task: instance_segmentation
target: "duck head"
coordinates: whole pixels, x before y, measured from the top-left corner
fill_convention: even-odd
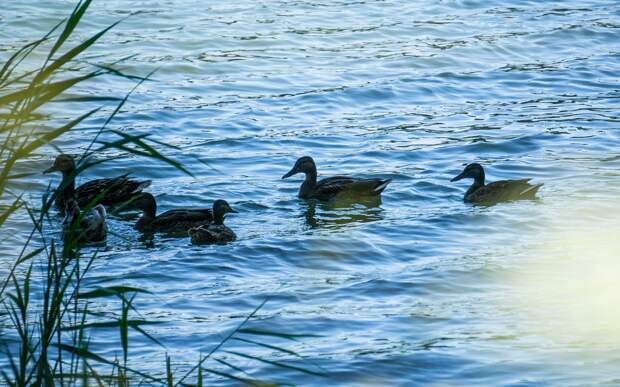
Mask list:
[[[462,173],[450,180],[453,182],[466,178],[473,178],[476,183],[484,185],[485,176],[484,169],[480,164],[476,163],[471,164],[467,165],[464,169]]]
[[[223,224],[224,216],[228,213],[238,213],[238,211],[232,209],[228,203],[224,200],[219,199],[214,202],[213,207],[214,223],[219,225]]]
[[[157,209],[157,205],[155,197],[151,194],[147,192],[142,192],[131,199],[122,207],[124,208],[137,209],[143,211],[144,215],[151,218],[155,217]]]
[[[75,162],[73,157],[69,155],[65,154],[59,154],[56,158],[52,166],[44,171],[43,173],[46,174],[58,171],[64,174],[69,174],[75,170]]]
[[[310,156],[305,156],[298,159],[292,169],[281,178],[284,179],[294,175],[298,173],[303,173],[307,175],[316,175],[316,166],[314,161]]]

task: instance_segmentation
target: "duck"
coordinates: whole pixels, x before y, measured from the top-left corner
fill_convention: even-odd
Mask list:
[[[62,228],[62,237],[66,244],[71,243],[80,245],[85,244],[99,243],[106,241],[108,228],[106,221],[106,211],[103,205],[99,204],[89,209],[82,211],[75,199],[72,198],[67,201],[65,211],[66,215],[63,221]]]
[[[157,205],[155,197],[149,193],[143,192],[138,195],[128,203],[129,207],[141,210],[143,213],[134,226],[135,229],[145,232],[160,232],[164,233],[187,232],[190,228],[214,222],[214,213],[211,208],[186,208],[172,209],[157,216]]]
[[[61,182],[56,190],[55,197],[55,205],[62,211],[66,209],[68,200],[72,198],[76,200],[78,206],[84,208],[92,204],[102,204],[106,206],[111,206],[121,204],[132,198],[135,195],[141,192],[151,184],[151,180],[138,180],[130,179],[128,174],[126,174],[111,178],[105,178],[92,180],[85,183],[76,188],[75,183],[77,172],[76,164],[74,159],[71,155],[63,154],[59,154],[56,158],[52,166],[43,172],[45,174],[56,172],[61,172],[63,177]]]
[[[202,225],[198,227],[191,228],[188,232],[191,239],[191,243],[196,245],[203,244],[207,244],[231,242],[236,240],[236,234],[228,227],[224,223],[224,218],[227,213],[237,213],[237,211],[231,208],[229,204],[224,200],[215,200],[213,208],[214,219],[212,223]]]
[[[529,184],[530,178],[511,180],[501,180],[485,184],[485,173],[483,167],[477,163],[471,163],[466,166],[462,172],[450,180],[453,182],[466,178],[471,178],[475,180],[466,192],[464,196],[464,201],[468,203],[491,204],[508,201],[521,200],[534,200],[538,191],[543,185],[542,183],[536,184]]]
[[[322,179],[317,182],[317,167],[311,156],[303,156],[297,160],[294,166],[289,172],[282,176],[282,180],[301,172],[305,174],[305,181],[301,184],[298,197],[302,199],[316,199],[320,201],[330,201],[340,195],[349,194],[353,196],[379,196],[393,179],[363,179],[346,176],[335,176]]]

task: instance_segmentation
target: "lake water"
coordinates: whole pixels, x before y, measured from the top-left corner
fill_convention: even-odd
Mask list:
[[[258,379],[302,385],[552,385],[618,384],[620,357],[620,221],[620,3],[613,1],[238,1],[234,2],[173,0],[159,2],[110,0],[94,2],[78,32],[81,39],[134,12],[90,50],[89,62],[106,63],[132,56],[119,66],[127,73],[144,75],[155,69],[154,81],[140,85],[111,127],[143,134],[180,148],[160,150],[188,166],[196,177],[186,176],[169,166],[138,158],[125,158],[91,169],[82,180],[128,172],[150,180],[161,210],[184,206],[210,206],[214,199],[225,198],[240,212],[226,218],[239,240],[226,246],[192,247],[188,238],[144,237],[131,228],[136,216],[109,219],[112,234],[90,274],[89,285],[132,285],[152,291],[135,299],[142,317],[163,322],[146,328],[167,347],[162,348],[135,334],[130,341],[130,365],[154,374],[163,371],[166,352],[179,370],[190,368],[265,299],[269,300],[248,326],[282,332],[316,334],[294,341],[261,339],[297,352],[305,359],[240,341],[229,342],[224,348],[312,369],[324,368],[328,377],[308,375],[220,352],[219,358],[239,366]],[[280,180],[298,157],[313,155],[321,176],[343,174],[394,179],[379,205],[311,205],[295,197],[302,177]],[[0,12],[0,59],[27,41],[39,38],[73,8],[73,1],[5,1]],[[449,182],[468,163],[476,161],[486,166],[488,180],[527,177],[544,183],[539,200],[476,208],[461,202],[469,181]],[[55,143],[63,152],[81,153],[106,115],[101,115]],[[125,79],[105,76],[82,89],[80,94],[123,96],[134,84]],[[109,359],[120,356],[117,331],[95,337],[91,349]],[[38,176],[18,184],[36,202],[49,183],[57,184],[59,177]],[[5,240],[0,266],[6,268],[23,238],[18,234]],[[50,151],[21,166],[27,172],[48,168],[56,152]],[[70,116],[92,105],[57,104],[57,117]],[[7,230],[28,229],[26,215],[15,216]],[[232,371],[219,363],[209,363],[211,368]]]

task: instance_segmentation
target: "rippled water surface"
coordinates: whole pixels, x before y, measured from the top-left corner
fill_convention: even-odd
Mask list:
[[[136,298],[142,316],[165,323],[147,328],[167,346],[163,349],[138,336],[131,339],[130,358],[146,371],[161,372],[166,351],[182,369],[192,365],[265,299],[270,299],[250,324],[257,328],[319,335],[279,344],[304,355],[304,360],[237,341],[228,348],[308,367],[320,366],[328,372],[328,379],[246,360],[238,364],[256,378],[302,385],[408,385],[413,382],[441,385],[489,384],[522,385],[619,383],[620,377],[619,247],[620,161],[620,4],[615,1],[205,1],[173,0],[156,2],[110,0],[94,2],[79,32],[81,39],[134,12],[103,38],[83,60],[108,63],[130,56],[120,67],[127,73],[143,75],[157,68],[153,81],[139,86],[113,125],[117,129],[148,134],[179,149],[161,149],[192,169],[195,179],[168,166],[139,158],[124,158],[92,169],[82,180],[128,172],[150,180],[162,210],[183,206],[210,206],[215,198],[225,198],[240,212],[229,216],[226,223],[238,233],[237,243],[194,248],[186,238],[145,238],[131,228],[134,217],[110,219],[111,235],[90,276],[91,286],[121,284],[142,287],[154,293]],[[279,179],[302,154],[314,156],[321,176],[343,174],[394,179],[379,204],[316,205],[296,199],[300,178]],[[0,58],[45,32],[72,10],[73,1],[4,1],[0,15]],[[489,180],[529,176],[544,184],[539,201],[510,203],[491,207],[474,207],[461,202],[468,182],[449,183],[467,162],[484,163]],[[104,119],[103,115],[55,143],[62,151],[80,153]],[[123,78],[107,77],[92,83],[80,93],[123,96],[134,84]],[[120,354],[115,330],[97,340],[96,352],[110,358]],[[19,184],[37,201],[52,178],[38,176]],[[21,168],[34,171],[46,169],[56,153],[49,151]],[[58,117],[73,115],[75,105],[57,104]],[[14,218],[12,228],[27,227],[28,218]],[[18,235],[7,242],[17,248],[22,240]],[[0,267],[8,267],[10,258],[1,258]]]

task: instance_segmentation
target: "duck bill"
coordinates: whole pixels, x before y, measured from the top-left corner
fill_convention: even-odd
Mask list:
[[[228,212],[231,213],[239,213],[239,212],[231,208],[229,208]]]
[[[58,169],[54,166],[51,167],[43,171],[43,174],[47,174],[58,171]]]
[[[458,181],[464,178],[465,176],[465,172],[462,172],[462,173],[458,175],[450,180],[452,182]]]
[[[297,170],[294,166],[294,168],[289,171],[289,172],[282,176],[282,179],[285,179],[299,172]]]

